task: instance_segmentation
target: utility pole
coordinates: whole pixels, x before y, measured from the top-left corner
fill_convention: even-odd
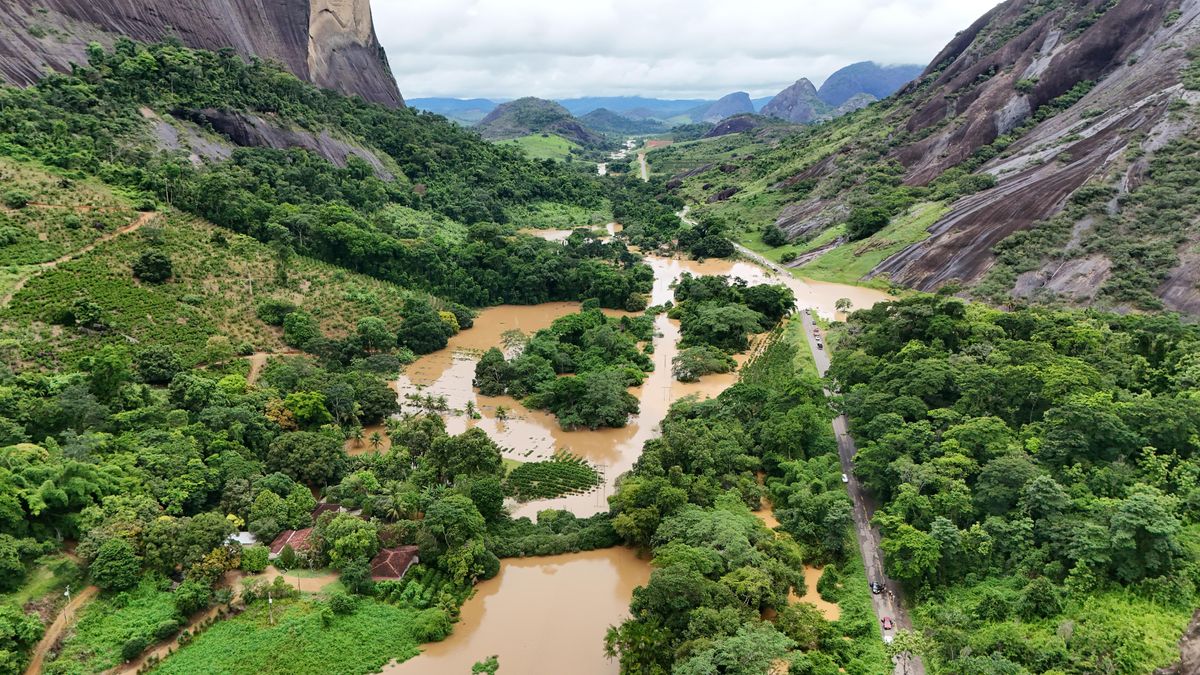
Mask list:
[[[269,619],[270,625],[274,626],[273,613],[273,600],[270,593],[270,591],[268,588],[267,594],[268,598],[269,614]]]

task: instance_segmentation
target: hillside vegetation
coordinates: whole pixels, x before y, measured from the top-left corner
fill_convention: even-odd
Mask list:
[[[1196,12],[1175,10],[1176,2],[1142,4],[1094,0],[1014,1],[1003,3],[950,43],[918,79],[884,102],[784,138],[764,138],[755,130],[717,140],[680,143],[650,152],[650,166],[667,173],[669,187],[695,205],[697,215],[721,215],[748,245],[781,231],[783,239],[770,244],[776,258],[792,251],[799,272],[832,279],[879,278],[925,290],[961,286],[983,299],[1006,303],[1076,304],[1200,313],[1195,220],[1185,186],[1197,183],[1194,147],[1199,140],[1193,79]],[[917,235],[898,239],[883,231],[914,208],[938,208],[941,214]],[[819,240],[826,246],[818,253],[810,243]]]

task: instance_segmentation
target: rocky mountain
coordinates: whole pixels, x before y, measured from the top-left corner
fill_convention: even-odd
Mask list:
[[[800,124],[808,124],[816,121],[831,111],[831,107],[819,98],[817,88],[806,78],[802,78],[772,98],[760,111],[762,115],[770,116]]]
[[[369,0],[143,0],[40,0],[36,4],[19,0],[0,0],[0,80],[25,86],[39,79],[47,70],[68,71],[72,63],[87,63],[86,48],[91,41],[109,47],[119,36],[150,43],[174,37],[190,47],[214,50],[230,48],[241,54],[279,62],[292,73],[319,86],[391,106],[404,105],[373,26]]]
[[[408,99],[407,103],[410,107],[444,116],[453,121],[468,125],[476,124],[489,114],[500,102],[482,98],[465,99],[433,97]]]
[[[646,119],[650,118],[662,120],[684,114],[698,107],[711,105],[714,101],[701,99],[662,99],[637,96],[597,96],[566,99],[558,99],[557,102],[569,110],[573,115],[581,117],[596,110],[603,108],[632,119]]]
[[[669,126],[654,119],[632,119],[605,108],[591,111],[578,119],[590,129],[602,133],[618,135],[636,135],[660,133],[668,130]]]
[[[755,109],[748,94],[744,92],[735,92],[724,96],[715,102],[700,109],[693,116],[693,120],[714,123],[731,116],[746,113],[754,113]]]
[[[832,259],[852,261],[855,270],[927,291],[952,284],[993,302],[1068,302],[1121,310],[1165,308],[1200,315],[1200,171],[1200,64],[1193,55],[1200,42],[1200,0],[1007,0],[952,39],[919,78],[882,103],[755,153],[724,181],[745,180],[743,190],[719,209],[738,209],[743,201],[768,199],[780,206],[776,224],[800,242],[819,237],[822,248],[798,259],[797,265],[819,264],[830,251],[850,247]]]
[[[604,145],[605,139],[594,131],[588,128],[562,106],[552,101],[531,97],[525,97],[501,104],[479,122],[475,128],[487,140],[503,140],[541,133],[556,134],[586,147]]]
[[[816,93],[820,100],[832,107],[837,108],[859,94],[868,94],[877,99],[886,98],[923,73],[924,67],[919,65],[902,65],[886,66],[867,61],[852,64],[836,71],[825,81]]]

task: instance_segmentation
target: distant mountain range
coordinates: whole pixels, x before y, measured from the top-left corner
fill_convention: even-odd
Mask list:
[[[705,121],[714,123],[731,116],[748,113],[770,114],[765,109],[775,97],[750,98],[745,92],[735,92],[718,99],[664,99],[639,96],[605,96],[559,99],[554,101],[575,117],[581,118],[595,111],[604,110],[630,120],[657,120],[670,125]],[[813,87],[816,99],[824,103],[820,113],[832,113],[858,94],[868,94],[872,100],[885,98],[918,75],[924,67],[916,65],[886,66],[871,62],[858,62],[836,71],[817,89]],[[478,98],[467,99],[432,97],[408,99],[407,104],[414,108],[438,114],[465,125],[477,124],[499,105],[510,100]]]
[[[762,126],[767,117],[795,124],[811,124],[835,118],[887,97],[920,74],[923,68],[915,65],[887,66],[871,62],[858,62],[836,71],[818,89],[808,78],[802,78],[772,97],[753,99],[744,91],[730,93],[716,100],[696,99],[661,99],[638,96],[606,96],[573,98],[554,101],[530,97],[504,101],[481,98],[414,98],[407,101],[411,107],[444,116],[463,125],[473,126],[488,140],[505,140],[536,134],[553,134],[587,147],[599,147],[617,137],[658,134],[680,125],[699,123],[715,126],[709,134],[716,135],[745,131]]]

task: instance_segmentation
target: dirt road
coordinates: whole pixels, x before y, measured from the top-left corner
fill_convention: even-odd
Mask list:
[[[638,157],[640,168],[640,173],[642,180],[648,182],[649,178],[649,173],[648,164],[646,158],[646,151],[638,152]]]
[[[49,626],[34,650],[29,664],[25,671],[26,675],[37,675],[41,673],[46,655],[57,643],[67,629],[72,626],[79,609],[94,598],[100,589],[94,586],[87,586],[73,597]]]
[[[153,212],[143,212],[129,224],[102,236],[78,250],[66,254],[54,260],[41,263],[35,266],[11,288],[9,292],[0,298],[0,308],[7,306],[12,299],[31,279],[54,267],[71,261],[93,250],[98,246],[120,236],[134,232],[138,230],[158,215]]]
[[[868,581],[878,581],[886,587],[885,593],[872,594],[873,608],[878,619],[891,617],[897,628],[912,629],[910,614],[902,604],[899,585],[884,574],[883,557],[880,547],[880,532],[869,524],[876,507],[854,474],[853,461],[857,450],[853,438],[849,435],[847,418],[841,414],[832,423],[836,438],[842,471],[848,479],[846,486],[853,503],[853,515],[855,531],[866,571]],[[829,368],[829,355],[825,349],[817,347],[817,329],[809,313],[801,312],[803,327],[818,371],[823,377]],[[919,656],[897,656],[894,675],[925,675],[924,664]],[[882,631],[882,635],[886,638],[895,636],[895,630]],[[757,258],[752,252],[742,251],[747,254]]]

